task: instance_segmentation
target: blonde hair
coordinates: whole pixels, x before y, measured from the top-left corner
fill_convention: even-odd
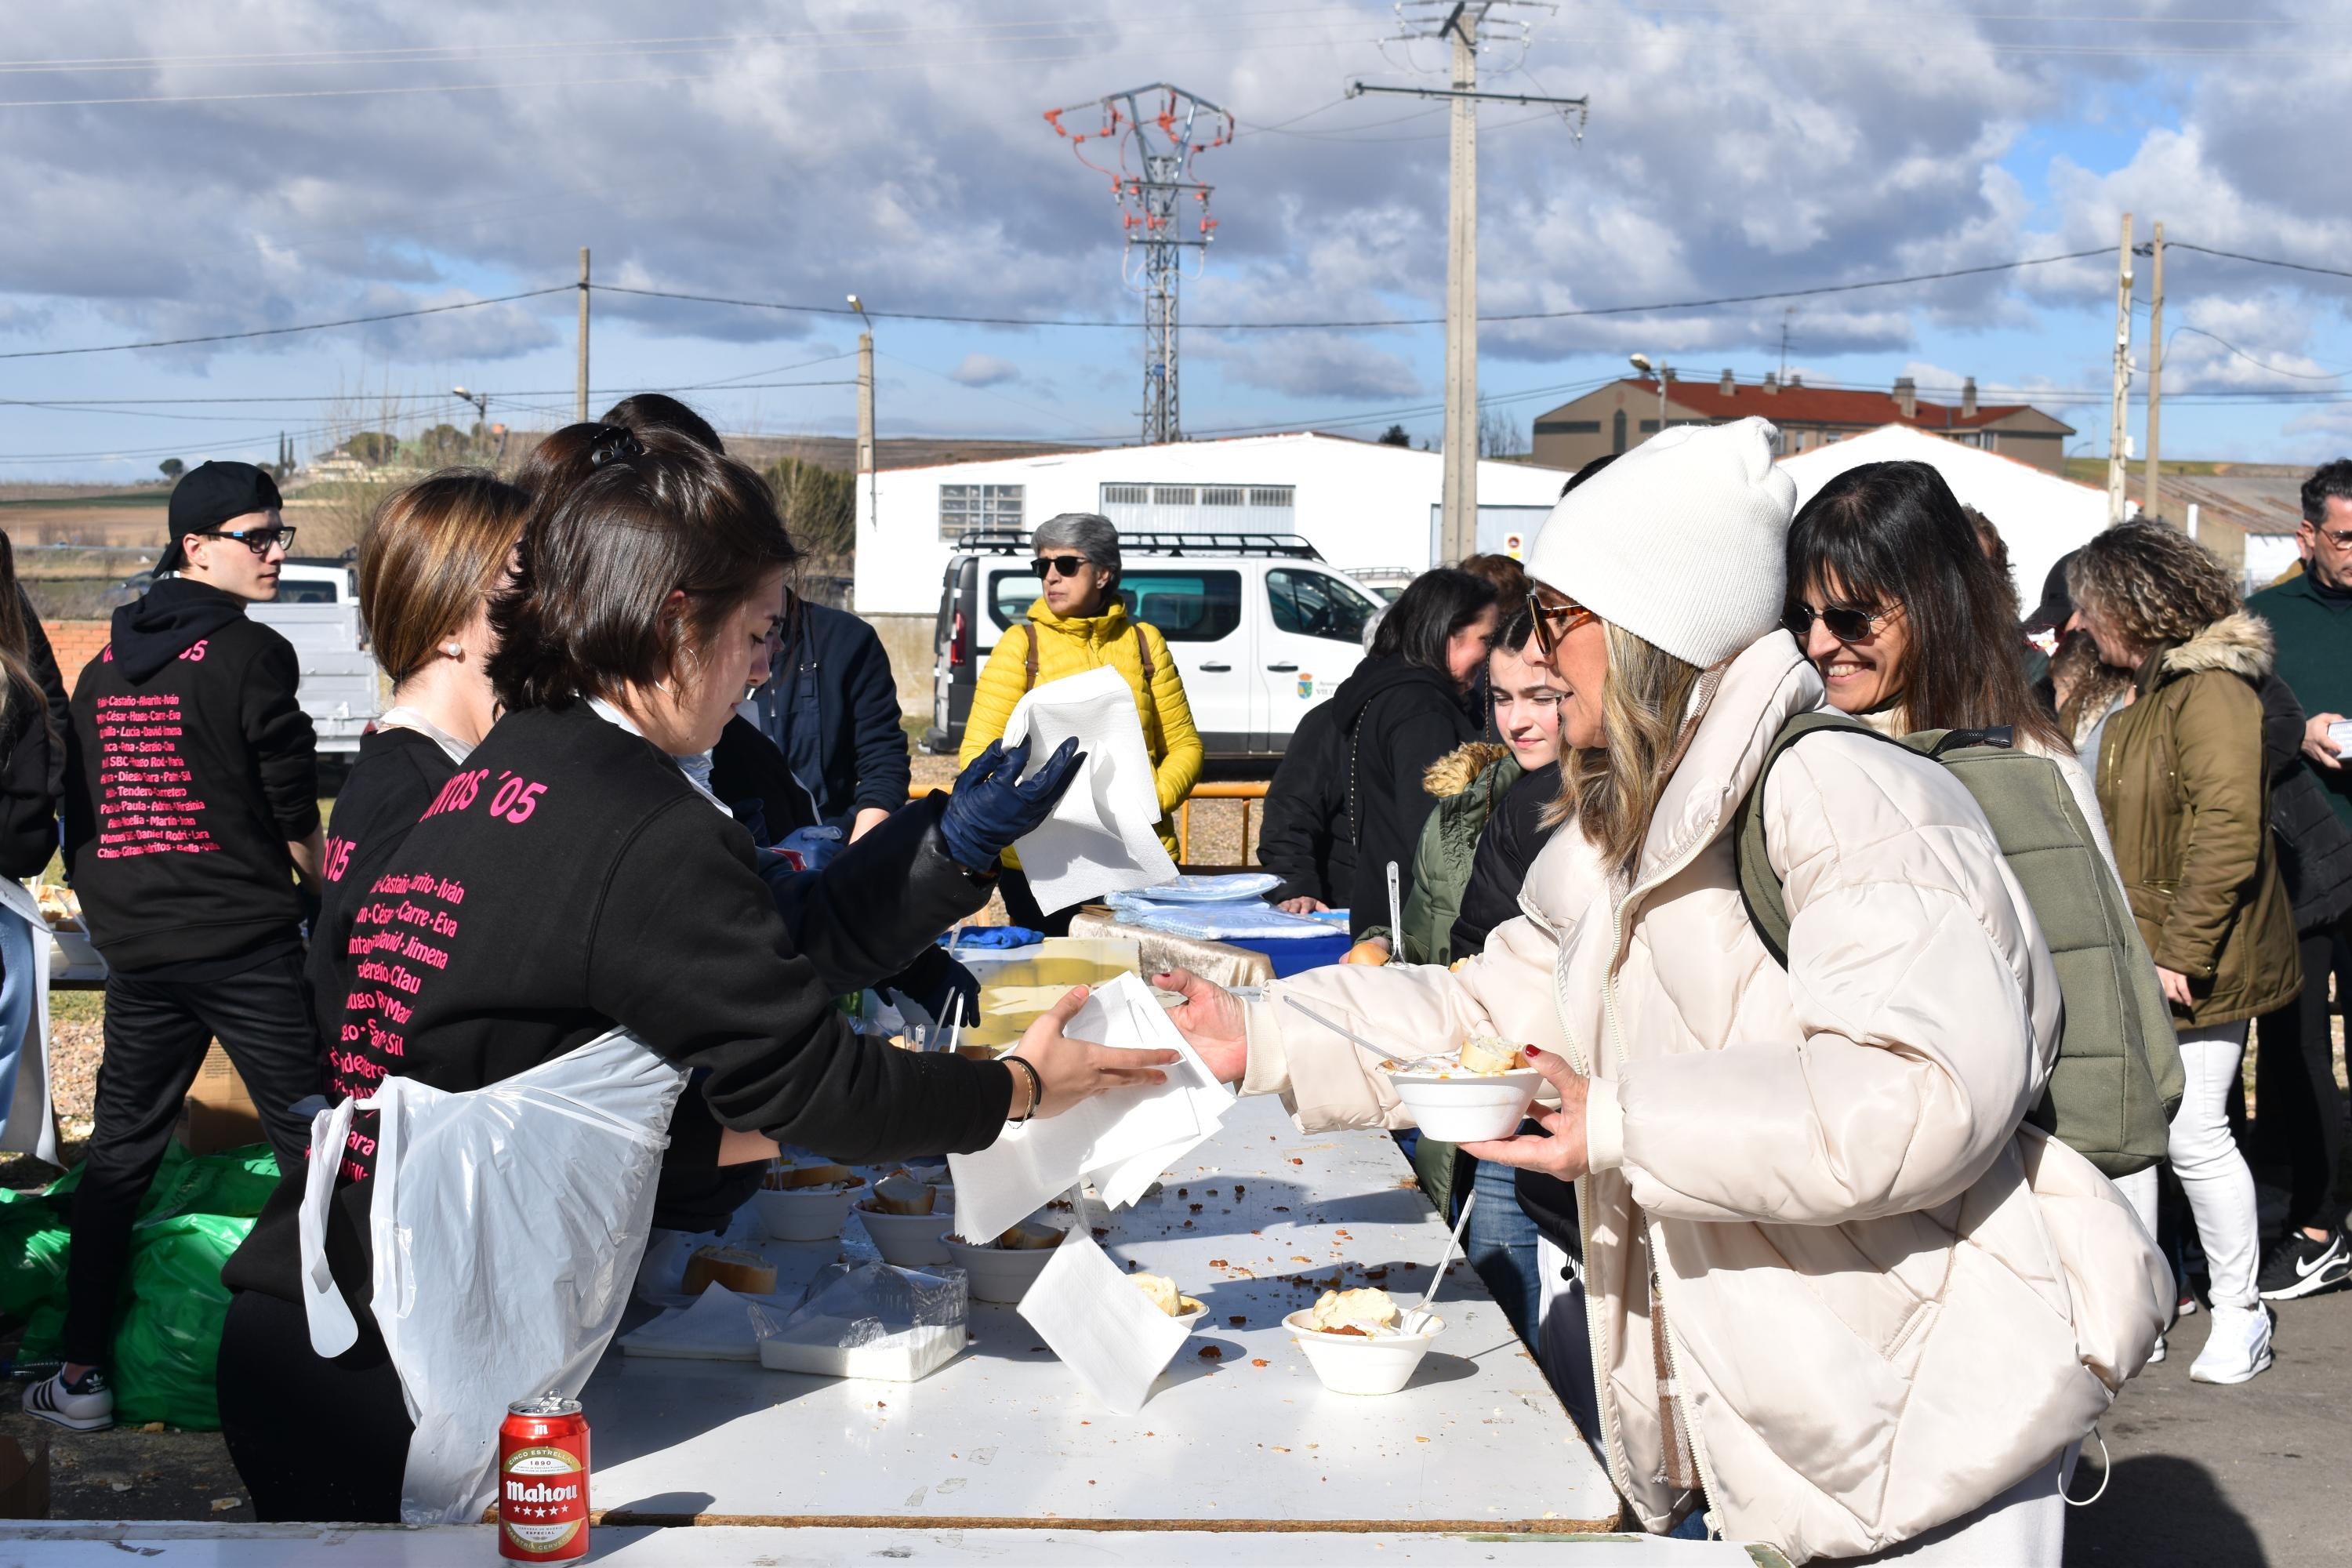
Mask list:
[[[2144,650],[2161,643],[2183,641],[2243,607],[2242,595],[2227,567],[2212,551],[2165,524],[2137,521],[2116,524],[2096,535],[2066,563],[2068,591],[2077,605],[2088,604],[2105,617],[2115,631]]]
[[[1673,772],[1705,670],[1663,650],[1616,624],[1604,622],[1609,668],[1601,689],[1602,744],[1569,751],[1562,767],[1562,795],[1544,814],[1548,827],[1577,818],[1588,841],[1597,847],[1611,865],[1630,870],[1637,858],[1658,801]]]
[[[359,551],[358,597],[376,658],[395,687],[414,678],[431,663],[440,642],[463,627],[498,586],[522,528],[529,503],[526,494],[481,470],[456,469],[435,475],[392,494],[377,510]]]

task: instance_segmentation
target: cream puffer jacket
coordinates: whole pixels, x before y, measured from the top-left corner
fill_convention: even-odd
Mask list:
[[[1574,830],[1556,834],[1532,868],[1515,919],[1465,968],[1336,966],[1279,983],[1248,1010],[1247,1092],[1279,1092],[1306,1129],[1408,1125],[1376,1062],[1278,1001],[1288,991],[1403,1053],[1443,1049],[1475,1031],[1538,1044],[1590,1075],[1590,1174],[1579,1184],[1602,1442],[1613,1480],[1646,1529],[1658,1532],[1702,1504],[1721,1533],[1774,1543],[1795,1561],[1876,1552],[1979,1507],[2082,1436],[2145,1363],[2171,1308],[2169,1269],[2112,1184],[2077,1153],[2021,1123],[2040,1095],[2055,1053],[2059,990],[2034,918],[1969,795],[1935,763],[1865,738],[1816,737],[1781,760],[1765,793],[1766,833],[1792,913],[1786,973],[1768,957],[1743,913],[1726,827],[1786,718],[1821,705],[1819,676],[1778,631],[1733,660],[1661,801],[1630,885]],[[1660,1382],[1650,1320],[1654,1269],[1677,1405],[1705,1498],[1664,1485]]]

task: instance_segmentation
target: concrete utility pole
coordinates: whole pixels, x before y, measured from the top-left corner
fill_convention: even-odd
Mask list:
[[[2113,355],[2110,451],[2107,479],[2108,520],[2110,527],[2124,521],[2126,515],[2126,424],[2129,374],[2130,310],[2134,279],[2132,268],[2134,221],[2132,213],[2122,215],[2118,268],[2116,331]]]
[[[1575,126],[1580,141],[1587,100],[1476,91],[1476,55],[1493,14],[1507,7],[1557,9],[1542,0],[1398,0],[1403,39],[1447,38],[1451,45],[1451,87],[1443,90],[1351,82],[1347,96],[1381,92],[1450,100],[1452,110],[1449,153],[1448,261],[1440,561],[1455,563],[1476,552],[1478,428],[1476,315],[1476,106],[1482,100],[1555,107]],[[1493,25],[1508,40],[1525,44],[1531,27],[1526,22],[1496,18]]]
[[[871,323],[858,294],[850,293],[846,300],[866,327],[858,338],[856,473],[865,476],[868,492],[868,526],[878,525],[878,496],[877,472],[874,354]]]
[[[589,420],[590,378],[590,303],[591,278],[589,247],[583,246],[580,250],[580,268],[578,310],[575,420],[583,424]]]
[[[2153,224],[2151,289],[2151,323],[2148,356],[2149,386],[2147,422],[2147,447],[2144,474],[2144,515],[2153,520],[2161,518],[2159,452],[2160,437],[2161,363],[2163,353],[2164,265],[2164,225],[2158,220]]]

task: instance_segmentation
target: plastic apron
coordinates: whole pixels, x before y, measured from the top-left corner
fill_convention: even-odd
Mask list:
[[[492,1085],[456,1094],[390,1076],[365,1100],[348,1100],[315,1117],[299,1222],[302,1285],[313,1351],[331,1358],[356,1343],[359,1327],[331,1273],[322,1245],[336,1178],[358,1109],[379,1112],[369,1224],[373,1262],[372,1309],[415,1423],[402,1484],[402,1521],[412,1525],[473,1522],[493,1500],[499,1430],[511,1403],[551,1391],[576,1396],[617,1327],[646,1243],[672,1110],[688,1076],[632,1035],[616,1029],[558,1058]]]
[[[50,1165],[58,1163],[48,1064],[48,978],[53,938],[34,895],[19,882],[0,879],[0,1152],[30,1152]]]

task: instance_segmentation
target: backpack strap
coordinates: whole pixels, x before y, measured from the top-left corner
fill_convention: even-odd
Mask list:
[[[1024,693],[1035,687],[1039,668],[1039,649],[1037,634],[1034,623],[1024,622],[1023,629],[1026,637],[1026,647],[1024,663]]]
[[[1148,694],[1156,679],[1155,663],[1148,638],[1144,635],[1144,626],[1139,622],[1135,624],[1141,676]]]
[[[1905,743],[1835,711],[1816,710],[1792,715],[1771,742],[1754,785],[1735,809],[1731,830],[1738,882],[1749,923],[1777,965],[1786,968],[1790,920],[1786,906],[1784,886],[1769,862],[1761,805],[1766,785],[1772,770],[1785,751],[1809,735],[1830,731],[1864,735],[1902,747]]]

